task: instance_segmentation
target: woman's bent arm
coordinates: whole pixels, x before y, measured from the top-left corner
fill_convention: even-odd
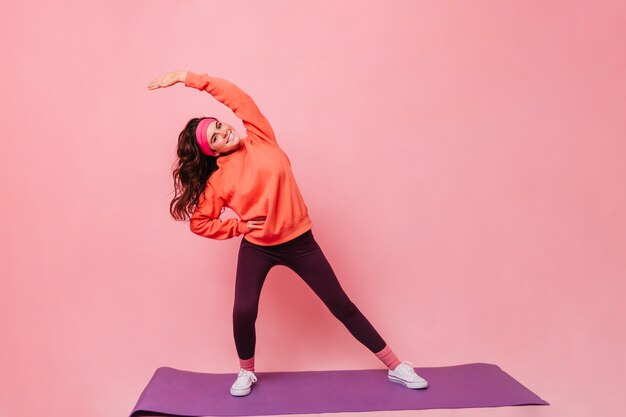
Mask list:
[[[230,218],[226,220],[222,221],[219,217],[224,206],[223,202],[214,192],[213,188],[208,183],[205,192],[200,195],[198,204],[190,220],[190,230],[194,233],[201,236],[214,239],[223,240],[238,236],[249,232],[248,225],[244,221],[234,218]],[[204,196],[209,193],[209,198]]]

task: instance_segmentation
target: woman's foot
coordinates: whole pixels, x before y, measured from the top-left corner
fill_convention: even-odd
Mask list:
[[[236,396],[246,396],[251,392],[251,388],[253,384],[257,381],[257,377],[255,375],[252,371],[248,371],[242,368],[241,367],[237,378],[230,390],[231,395]]]
[[[428,382],[414,371],[412,363],[408,361],[404,361],[394,369],[388,371],[388,379],[393,382],[399,383],[411,389],[422,389],[428,387]]]

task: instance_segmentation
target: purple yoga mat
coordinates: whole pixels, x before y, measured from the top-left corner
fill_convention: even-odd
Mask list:
[[[387,369],[314,371],[298,372],[255,372],[258,380],[247,397],[232,397],[229,390],[236,377],[236,373],[220,374],[200,373],[165,367],[158,368],[140,397],[130,417],[158,415],[201,416],[239,416],[379,411],[384,410],[409,410],[443,408],[466,408],[548,404],[495,365],[483,363],[475,363],[452,366],[415,368],[416,372],[429,381],[429,387],[421,390],[412,390],[387,380]]]

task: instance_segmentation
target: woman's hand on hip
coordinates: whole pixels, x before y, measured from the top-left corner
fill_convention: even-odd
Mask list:
[[[247,222],[247,226],[249,231],[253,230],[254,229],[262,229],[265,219],[261,220],[251,220]]]
[[[175,71],[172,71],[165,74],[149,83],[147,87],[150,91],[158,88],[163,88],[171,86],[179,82],[184,82],[187,75],[187,71],[179,70]]]

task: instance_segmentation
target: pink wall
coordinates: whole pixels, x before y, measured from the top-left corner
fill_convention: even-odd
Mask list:
[[[315,225],[315,235],[348,293],[401,358],[411,360],[417,367],[479,362],[496,363],[551,403],[550,407],[424,411],[422,416],[617,416],[625,373],[626,173],[626,8],[623,2],[506,2],[354,1],[284,2],[151,1],[113,2],[9,2],[0,14],[3,137],[0,143],[1,218],[0,265],[0,416],[122,416],[129,412],[154,370],[161,365],[206,372],[236,372],[238,366],[230,322],[238,239],[222,242],[200,238],[169,217],[168,205],[172,195],[171,171],[178,132],[191,116],[212,114],[242,125],[209,96],[181,86],[148,92],[147,83],[167,70],[188,69],[231,79],[251,94],[272,123],[280,144],[289,156]],[[271,272],[263,292],[258,323],[257,371],[380,368],[378,360],[352,337],[293,272],[279,266]]]

